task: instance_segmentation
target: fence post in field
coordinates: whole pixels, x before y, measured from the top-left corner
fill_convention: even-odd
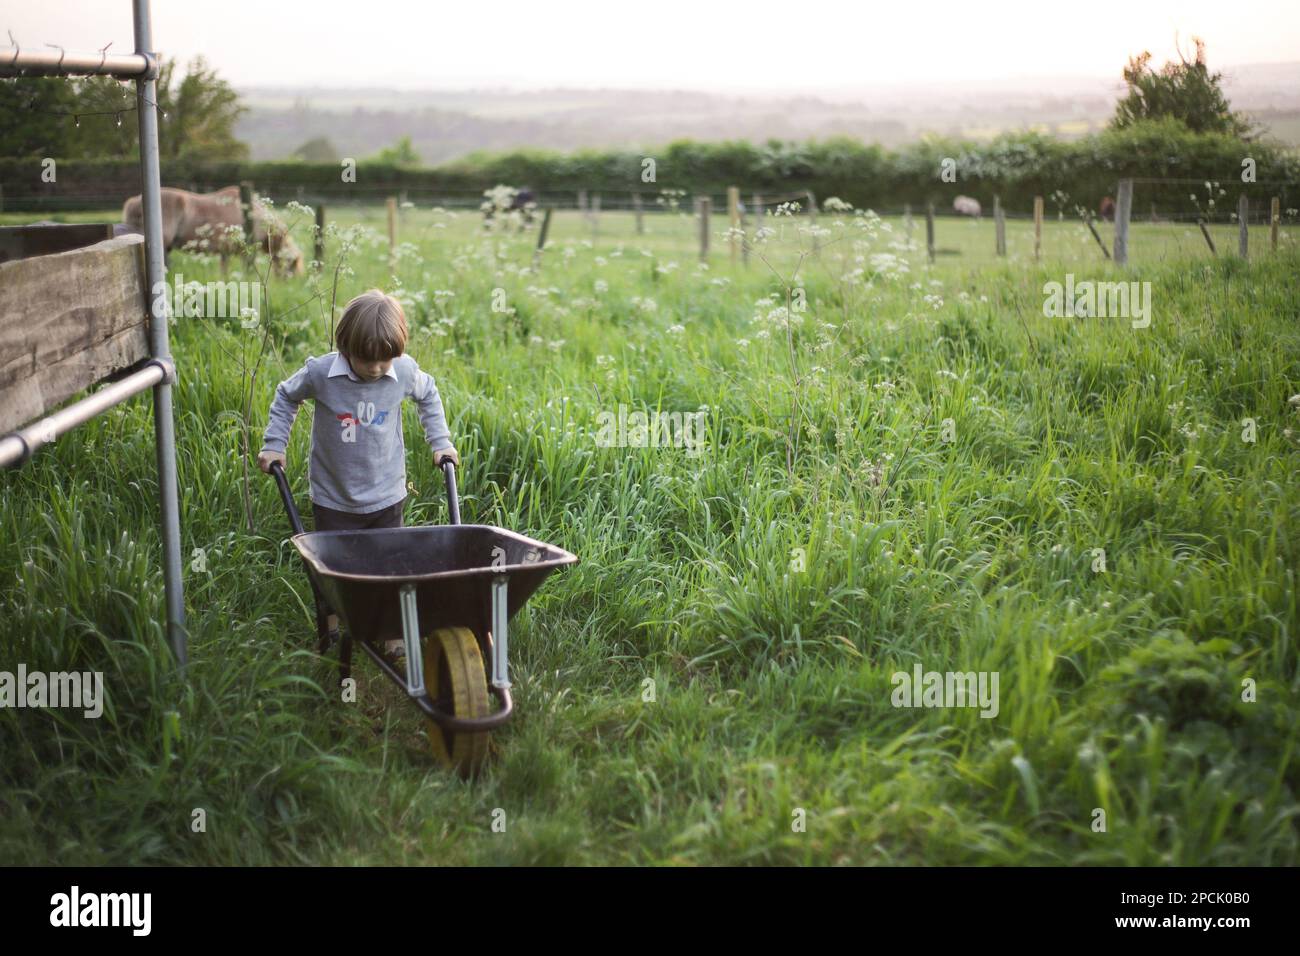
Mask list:
[[[1203,218],[1198,218],[1197,223],[1204,238],[1212,254],[1217,256],[1217,250]]]
[[[253,219],[253,197],[254,191],[252,181],[241,181],[239,188],[243,230],[243,238],[245,246],[245,262],[248,267],[252,267],[255,254],[252,243],[254,234]]]
[[[805,191],[806,198],[810,223],[813,230],[812,247],[814,252],[818,251],[819,247],[819,240],[816,234],[817,220],[817,207],[813,191]]]
[[[318,203],[315,212],[315,220],[316,228],[314,242],[314,260],[323,266],[325,255],[325,229],[326,223],[325,208],[323,203]]]
[[[1239,254],[1244,259],[1248,257],[1248,244],[1249,204],[1248,197],[1243,193],[1239,198],[1237,215],[1239,224]]]
[[[393,268],[395,264],[396,250],[396,239],[397,225],[396,220],[397,202],[396,198],[389,196],[386,201],[388,238],[389,244],[389,269]]]
[[[751,242],[756,248],[758,231],[764,227],[764,215],[763,198],[761,194],[752,194],[751,198],[753,222],[753,229],[751,235]],[[748,243],[745,250],[746,260],[748,257]]]
[[[997,256],[1006,257],[1005,222],[1004,214],[999,195],[994,195],[995,248]]]
[[[735,231],[741,228],[739,207],[740,201],[740,195],[739,188],[735,186],[729,186],[727,192],[728,213],[730,226],[733,231],[729,241],[731,262],[734,267],[737,261],[740,245]]]
[[[641,197],[639,193],[634,192],[632,195],[632,201],[635,218],[635,223],[636,233],[641,236],[644,232],[643,209]]]
[[[929,261],[933,263],[935,259],[935,227],[934,204],[928,202],[926,212],[926,236],[928,256]]]
[[[1095,227],[1091,212],[1085,211],[1085,222],[1093,237],[1107,260],[1111,259],[1111,253],[1105,245],[1103,240]],[[1117,209],[1117,216],[1116,221],[1117,227],[1119,222]],[[1119,237],[1117,234],[1115,242],[1119,243]]]
[[[598,192],[592,195],[590,214],[589,216],[593,241],[598,237],[598,220],[601,207],[601,196]]]
[[[587,191],[584,189],[579,189],[577,195],[577,206],[578,210],[584,213],[587,211],[588,204],[587,197]]]
[[[709,247],[709,222],[711,210],[711,198],[707,196],[702,196],[697,198],[697,206],[699,219],[700,261],[707,263]]]
[[[552,209],[548,207],[545,211],[543,217],[536,246],[533,257],[533,267],[535,271],[539,267],[541,255],[547,240],[552,213]]]
[[[904,224],[907,240],[910,242],[913,230],[913,221],[911,203],[904,203],[904,209],[903,213],[904,219]]]
[[[1036,261],[1040,260],[1041,256],[1041,242],[1044,207],[1044,200],[1042,196],[1035,196],[1033,205],[1034,227],[1034,256]]]
[[[1276,252],[1278,243],[1280,216],[1280,197],[1273,197],[1271,201],[1270,220],[1270,237],[1271,251]]]
[[[1124,266],[1128,265],[1128,240],[1132,206],[1133,182],[1131,178],[1119,179],[1117,199],[1114,212],[1114,261],[1119,265]]]

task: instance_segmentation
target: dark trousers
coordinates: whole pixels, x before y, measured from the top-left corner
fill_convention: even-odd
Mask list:
[[[403,527],[403,517],[406,498],[386,508],[374,512],[357,514],[331,509],[312,503],[315,531],[337,531]]]
[[[358,514],[340,511],[323,507],[313,502],[312,507],[315,531],[341,531],[403,527],[403,516],[406,497],[402,500],[386,508],[374,512]],[[325,613],[332,615],[336,613],[326,602]]]

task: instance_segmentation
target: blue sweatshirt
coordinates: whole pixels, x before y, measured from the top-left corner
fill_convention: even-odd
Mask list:
[[[373,383],[356,377],[346,359],[336,351],[320,357],[309,357],[299,371],[276,387],[261,451],[284,453],[299,406],[307,398],[315,401],[310,462],[308,471],[311,501],[323,507],[351,513],[370,513],[391,506],[406,496],[405,452],[400,402],[409,397],[416,403],[429,447],[435,452],[453,447],[439,394],[433,379],[408,354],[396,358],[386,375]]]

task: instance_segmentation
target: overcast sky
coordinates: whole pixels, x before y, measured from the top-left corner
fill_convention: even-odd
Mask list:
[[[201,52],[234,85],[389,86],[411,88],[506,86],[530,90],[551,86],[675,88],[716,91],[848,89],[899,84],[961,84],[1015,76],[1118,76],[1129,55],[1149,48],[1160,62],[1175,55],[1175,33],[1189,50],[1192,34],[1206,38],[1212,67],[1300,60],[1300,0],[1097,0],[1063,3],[1016,0],[745,0],[600,0],[470,0],[153,0],[156,47],[183,60]],[[21,46],[58,42],[69,49],[97,49],[112,40],[114,51],[132,51],[131,0],[0,0],[0,38],[8,28]]]

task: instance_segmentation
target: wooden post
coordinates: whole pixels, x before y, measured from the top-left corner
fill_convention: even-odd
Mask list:
[[[395,267],[396,257],[397,227],[396,219],[397,203],[396,198],[391,196],[386,199],[388,238],[389,242],[389,266],[390,270]]]
[[[1278,244],[1280,217],[1280,197],[1273,197],[1271,201],[1270,222],[1270,242],[1272,251],[1276,252]]]
[[[1090,212],[1086,214],[1085,222],[1093,237],[1097,243],[1106,259],[1111,259],[1111,254],[1105,245],[1095,226]],[[1118,227],[1119,220],[1117,208],[1116,217],[1116,223]],[[1117,233],[1116,240],[1118,244],[1119,238]]]
[[[752,216],[753,228],[751,234],[752,242],[756,243],[758,230],[764,227],[764,213],[763,198],[761,194],[751,194]],[[747,261],[749,249],[747,244],[745,251],[745,256]]]
[[[913,221],[911,203],[904,203],[904,225],[907,239],[909,243],[912,237],[913,227]]]
[[[1119,265],[1124,266],[1128,265],[1128,238],[1132,207],[1133,181],[1129,178],[1124,178],[1119,181],[1117,199],[1114,214],[1114,261]]]
[[[1249,203],[1247,195],[1243,193],[1239,198],[1238,209],[1239,235],[1239,254],[1244,259],[1248,257],[1249,221]]]
[[[926,226],[927,248],[929,261],[933,263],[935,259],[935,227],[934,204],[928,202],[926,213]]]
[[[699,231],[700,249],[700,262],[707,262],[709,249],[709,222],[711,210],[711,198],[707,196],[702,196],[697,198],[697,206],[700,223]]]
[[[1000,200],[1000,196],[994,195],[994,204],[995,242],[996,255],[1000,257],[1006,257],[1005,226],[1004,215]]]
[[[587,201],[587,191],[584,189],[579,189],[577,195],[577,206],[578,210],[584,213],[587,211],[588,202]]]
[[[815,197],[812,191],[805,191],[806,198],[810,223],[814,231],[812,245],[814,253],[819,250],[819,240],[815,232],[817,225],[817,209]]]
[[[323,266],[325,255],[325,231],[326,225],[325,208],[323,204],[318,202],[315,213],[316,228],[314,246],[314,259]]]
[[[1197,222],[1201,232],[1212,254],[1217,256],[1217,250],[1210,234],[1203,219],[1198,218]]]
[[[733,230],[739,230],[741,226],[739,209],[740,197],[739,188],[735,186],[730,186],[727,191],[728,212],[730,225]],[[730,239],[730,254],[732,266],[736,264],[738,257],[740,244],[734,231]]]
[[[1044,200],[1042,196],[1035,196],[1033,205],[1034,227],[1034,256],[1036,261],[1040,260],[1041,256],[1041,242],[1044,207]]]
[[[536,271],[540,263],[540,258],[547,240],[552,213],[552,209],[548,207],[544,213],[542,222],[536,246],[533,257],[533,267]]]
[[[636,233],[640,235],[644,234],[643,211],[643,207],[640,193],[632,193],[632,201],[635,218]]]
[[[240,184],[240,199],[245,250],[245,262],[248,267],[252,267],[255,254],[253,244],[254,229],[253,224],[253,199],[254,193],[253,182],[244,180]]]

